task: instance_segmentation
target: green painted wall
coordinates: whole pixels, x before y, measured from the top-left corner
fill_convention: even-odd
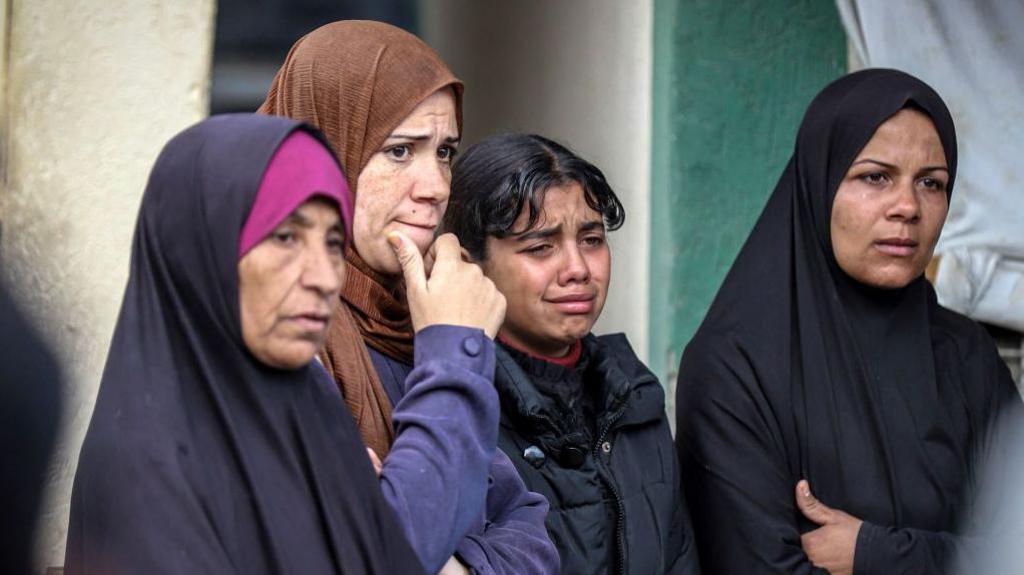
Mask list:
[[[651,233],[650,365],[672,389],[680,353],[699,325],[720,284],[779,177],[792,149],[797,128],[808,103],[823,86],[846,71],[846,39],[834,3],[827,0],[655,0],[654,31]]]

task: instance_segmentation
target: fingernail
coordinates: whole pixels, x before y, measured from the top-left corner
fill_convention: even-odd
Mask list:
[[[393,249],[398,250],[401,246],[401,239],[396,232],[392,232],[387,235],[386,239]]]

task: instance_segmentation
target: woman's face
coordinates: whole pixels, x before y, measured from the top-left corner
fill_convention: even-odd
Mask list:
[[[386,239],[390,231],[401,231],[416,243],[422,254],[428,249],[445,210],[450,192],[451,164],[459,139],[455,98],[451,88],[443,88],[425,99],[392,131],[380,150],[375,153],[358,177],[353,227],[353,238],[356,251],[372,269],[384,274],[399,274],[400,266]]]
[[[839,266],[852,278],[869,286],[892,289],[904,287],[923,273],[931,258],[947,214],[948,206],[947,186],[949,174],[942,144],[930,118],[914,109],[904,109],[882,124],[852,164],[837,190],[831,215],[831,236],[834,253]]]
[[[589,333],[602,311],[610,278],[610,251],[606,241],[603,219],[599,213],[587,205],[582,187],[574,182],[564,186],[551,187],[546,192],[540,216],[534,228],[503,238],[488,237],[482,269],[506,298],[507,308],[500,335],[515,346],[537,355],[552,357],[563,357],[574,342]],[[528,208],[524,208],[512,229],[521,231],[527,225]]]
[[[344,276],[343,246],[344,242],[342,223],[336,205],[321,199],[311,199],[301,205],[264,239],[241,258],[238,265],[242,336],[247,348],[262,363],[279,369],[297,369],[309,363],[322,345],[327,334],[328,322],[336,304]]]

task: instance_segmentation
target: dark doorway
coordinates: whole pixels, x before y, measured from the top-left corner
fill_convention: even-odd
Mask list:
[[[274,75],[284,60],[292,44],[306,33],[329,22],[345,19],[362,19],[383,21],[416,33],[417,23],[416,0],[219,0],[216,19],[211,96],[211,114],[254,111],[263,101]]]

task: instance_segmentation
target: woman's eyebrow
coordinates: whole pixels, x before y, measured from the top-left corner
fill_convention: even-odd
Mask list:
[[[298,210],[288,215],[282,223],[290,223],[304,228],[308,228],[313,226],[312,220],[305,216]]]
[[[850,167],[866,163],[871,163],[879,165],[891,170],[899,170],[898,166],[881,161],[868,158],[856,161]],[[918,170],[918,173],[940,170],[948,173],[949,169],[945,166],[927,166]]]
[[[386,141],[391,140],[400,140],[423,141],[429,140],[431,138],[431,134],[407,134],[393,133],[386,138]],[[462,138],[455,136],[451,136],[444,139],[444,142],[450,144],[459,144]]]
[[[525,232],[516,236],[515,239],[518,242],[525,242],[540,239],[548,238],[560,234],[563,226],[559,223],[557,226]]]
[[[892,164],[868,158],[866,158],[854,162],[850,167],[866,163],[873,163],[884,167],[890,169],[895,170],[899,168]]]
[[[400,139],[405,140],[420,141],[427,140],[430,136],[427,134],[411,135],[413,134],[401,134],[395,133],[388,136],[385,140]]]

